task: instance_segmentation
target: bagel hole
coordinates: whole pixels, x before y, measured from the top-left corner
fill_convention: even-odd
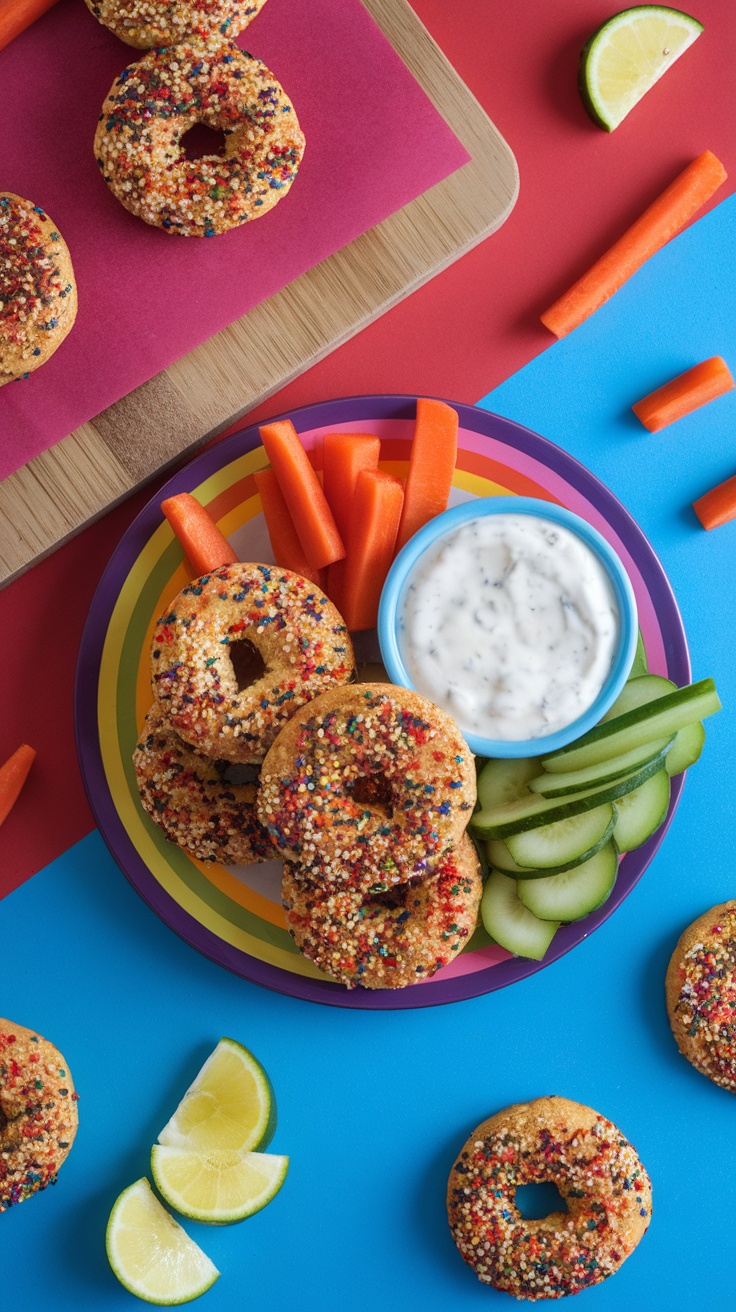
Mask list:
[[[555,1212],[566,1213],[568,1209],[565,1201],[554,1183],[550,1182],[524,1184],[517,1187],[515,1200],[517,1209],[524,1220],[538,1220],[543,1219]]]
[[[256,682],[264,675],[266,668],[265,662],[257,648],[248,639],[242,639],[234,643],[230,643],[229,652],[237,685],[239,691],[243,691]]]
[[[223,782],[233,787],[237,787],[252,784],[257,784],[260,777],[260,765],[249,763],[244,763],[225,761],[217,761],[217,768]]]
[[[196,160],[206,157],[224,157],[226,138],[224,131],[213,129],[202,123],[197,123],[183,134],[180,141],[180,149],[187,160]]]
[[[369,806],[389,819],[393,818],[393,799],[391,785],[383,774],[369,774],[358,778],[348,785],[346,791],[349,797],[357,804]]]

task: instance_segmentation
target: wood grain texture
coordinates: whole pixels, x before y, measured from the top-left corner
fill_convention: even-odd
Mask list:
[[[0,585],[8,582],[166,466],[219,433],[497,229],[512,210],[518,190],[518,171],[511,151],[486,114],[444,56],[405,0],[362,0],[415,77],[471,155],[471,162],[277,293],[0,483]]]

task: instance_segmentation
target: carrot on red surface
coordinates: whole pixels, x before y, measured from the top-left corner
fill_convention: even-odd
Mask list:
[[[22,744],[0,768],[0,824],[2,824],[12,809],[23,787],[36,755],[36,750],[26,744]]]
[[[209,573],[223,566],[236,563],[239,558],[221,532],[207,509],[188,493],[180,493],[161,502],[161,508],[185,551],[195,577]]]
[[[376,626],[381,591],[394,555],[395,543],[401,516],[404,494],[401,482],[389,474],[379,470],[364,470],[359,473],[352,505],[352,519],[346,558],[331,566],[328,572],[328,594],[342,615],[349,630],[358,631]]]
[[[260,495],[275,561],[281,567],[292,571],[306,578],[322,589],[324,584],[323,571],[313,569],[304,552],[275,473],[272,467],[255,472],[254,479]]]
[[[0,50],[40,17],[55,4],[58,0],[14,0],[0,9]]]
[[[291,421],[283,420],[261,426],[260,433],[265,450],[276,476],[305,554],[313,569],[320,569],[342,558],[345,554],[345,549],[319,480]]]
[[[324,492],[343,542],[348,542],[352,505],[359,473],[365,469],[377,469],[380,452],[380,439],[373,435],[342,433],[331,433],[324,436],[323,456]]]
[[[458,415],[456,411],[442,401],[420,398],[417,402],[415,429],[405,490],[403,510],[396,545],[396,552],[427,522],[446,509],[457,458]]]
[[[734,380],[728,367],[722,357],[716,356],[705,360],[679,375],[643,398],[631,407],[644,426],[651,432],[658,431],[734,388]]]
[[[542,323],[559,338],[565,336],[599,308],[654,254],[679,232],[725,181],[727,174],[722,164],[711,151],[707,150],[688,165],[634,223],[580,279],[541,316]]]
[[[703,527],[708,530],[718,527],[736,518],[736,474],[709,491],[699,498],[693,503],[693,508]]]

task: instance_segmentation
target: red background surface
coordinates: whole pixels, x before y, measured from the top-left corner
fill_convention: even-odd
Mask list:
[[[414,8],[509,142],[517,158],[521,177],[520,199],[508,222],[497,234],[253,413],[252,419],[332,396],[392,391],[438,395],[472,403],[546,347],[551,340],[536,317],[659,192],[686,162],[708,147],[732,170],[736,169],[736,10],[718,0],[693,0],[690,9],[705,25],[705,33],[611,136],[592,125],[581,106],[576,87],[576,58],[586,38],[614,9],[608,0],[517,1],[513,6],[485,0],[414,0]],[[94,588],[121,533],[156,487],[152,484],[0,594],[0,674],[4,695],[0,737],[0,760],[25,739],[38,748],[38,758],[26,789],[0,832],[0,894],[9,890],[81,838],[92,826],[77,767],[73,736],[72,691],[77,649]],[[734,189],[730,178],[715,200]]]

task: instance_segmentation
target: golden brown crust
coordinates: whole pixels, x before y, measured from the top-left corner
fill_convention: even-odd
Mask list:
[[[77,310],[77,292],[69,250],[53,222],[39,206],[10,192],[0,194],[0,385],[22,378],[42,365],[55,352],[73,326]]]
[[[0,1212],[54,1183],[59,1169],[71,1149],[78,1125],[77,1098],[72,1079],[65,1060],[55,1047],[36,1032],[4,1019],[0,1019]]]
[[[651,1184],[637,1154],[615,1125],[589,1107],[558,1097],[546,1097],[504,1109],[481,1124],[464,1145],[450,1174],[447,1197],[448,1215],[453,1236],[461,1254],[481,1280],[520,1299],[533,1300],[559,1298],[598,1283],[616,1271],[640,1241],[651,1219]],[[515,1204],[516,1188],[523,1184],[553,1181],[567,1204],[567,1213],[556,1212],[540,1220],[523,1220]]]
[[[301,868],[303,877],[327,890],[348,889],[365,893],[376,892],[432,871],[465,831],[476,798],[474,759],[453,720],[419,694],[387,684],[358,684],[325,692],[296,714],[281,732],[263,762],[258,803],[259,815],[280,854]],[[362,800],[359,789],[376,779],[388,794],[384,801]]]
[[[464,835],[431,876],[394,887],[386,893],[367,898],[356,892],[322,893],[300,879],[298,869],[285,864],[282,887],[287,927],[301,952],[329,975],[351,988],[357,985],[373,989],[401,988],[430,978],[466,946],[476,926],[482,888],[480,864],[472,841]]]
[[[217,36],[233,39],[250,24],[265,4],[265,0],[86,0],[87,6],[96,18],[129,45],[142,49],[178,44],[185,38],[193,35],[206,38]]]
[[[736,1092],[736,901],[728,901],[707,911],[684,931],[671,958],[666,975],[666,1001],[671,1027],[680,1051],[695,1068],[721,1087]]]
[[[95,137],[94,153],[103,178],[117,199],[134,215],[168,232],[184,236],[211,237],[264,215],[290,190],[304,151],[304,138],[290,99],[265,65],[227,41],[208,42],[189,39],[177,45],[154,50],[120,73],[104,102]],[[198,123],[224,134],[224,154],[188,159],[182,148],[182,136]]]

